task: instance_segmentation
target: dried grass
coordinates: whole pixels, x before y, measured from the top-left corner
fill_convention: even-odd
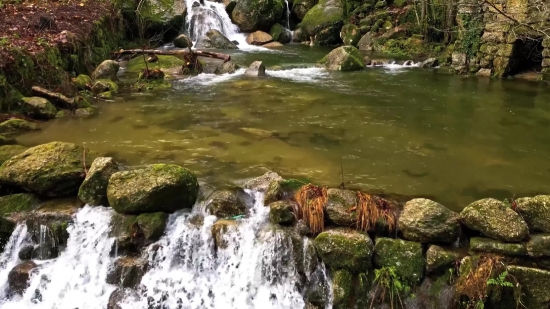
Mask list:
[[[356,229],[363,231],[371,231],[375,229],[377,222],[381,221],[387,224],[389,232],[395,231],[397,220],[396,215],[389,203],[385,199],[360,192],[357,192],[357,198],[358,204],[356,209],[357,211]]]
[[[324,208],[328,200],[327,189],[326,187],[320,187],[310,184],[301,187],[296,193],[294,197],[297,203],[297,207],[295,207],[295,214],[297,219],[302,219],[314,235],[318,234],[324,230]]]
[[[473,264],[467,275],[460,276],[457,281],[455,286],[457,294],[468,298],[467,308],[474,308],[477,302],[483,302],[487,297],[489,293],[489,287],[487,283],[489,279],[493,278],[495,275],[497,276],[505,270],[505,265],[501,257],[490,255],[485,255],[480,257],[476,267]]]

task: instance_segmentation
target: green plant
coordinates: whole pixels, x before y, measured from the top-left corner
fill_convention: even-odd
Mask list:
[[[506,279],[508,275],[508,271],[503,271],[499,276],[495,278],[491,278],[487,280],[487,285],[497,285],[503,287],[512,287],[513,289],[514,285],[510,282],[506,280]]]
[[[469,58],[475,56],[479,49],[481,45],[481,37],[484,27],[482,21],[478,18],[471,19],[473,17],[469,14],[460,14],[458,17],[462,24],[462,36],[459,42],[458,47],[458,51],[465,53]]]
[[[386,296],[389,296],[390,309],[397,308],[398,304],[401,308],[405,308],[400,295],[405,295],[410,292],[410,288],[399,276],[396,272],[396,268],[392,266],[390,267],[384,267],[380,269],[374,269],[375,275],[374,282],[376,282],[375,294],[371,302],[370,307],[372,309],[374,304],[375,299],[379,299],[380,302],[384,302],[386,300]]]

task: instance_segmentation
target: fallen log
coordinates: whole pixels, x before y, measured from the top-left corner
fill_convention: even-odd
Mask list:
[[[69,98],[59,93],[53,92],[41,87],[37,86],[33,86],[32,89],[33,94],[47,99],[51,102],[58,107],[72,109],[76,108],[75,98]]]
[[[129,50],[122,50],[112,53],[117,56],[117,58],[123,55],[134,54],[145,54],[166,55],[170,55],[181,56],[186,55],[190,53],[194,54],[195,56],[212,58],[219,59],[224,61],[224,63],[230,61],[231,57],[230,55],[212,52],[203,51],[199,51],[179,50],[166,50],[144,49],[131,49]]]

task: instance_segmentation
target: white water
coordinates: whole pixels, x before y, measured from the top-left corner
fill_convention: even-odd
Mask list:
[[[8,275],[12,268],[18,264],[19,260],[18,254],[22,246],[25,242],[27,238],[27,228],[26,224],[20,224],[16,226],[16,227],[10,238],[6,244],[4,250],[0,256],[0,304],[2,303],[2,299],[4,299],[7,297],[8,289],[7,282],[8,284]]]
[[[285,28],[290,31],[290,10],[288,0],[285,0],[286,10],[286,23]]]
[[[105,283],[106,276],[112,260],[109,255],[114,239],[109,238],[111,212],[110,208],[86,206],[75,215],[74,224],[68,227],[68,231],[70,236],[66,248],[57,259],[41,262],[37,273],[30,278],[29,286],[22,297],[16,296],[0,305],[1,309],[100,309],[105,308],[109,297],[114,287]]]
[[[298,82],[314,82],[329,76],[329,74],[324,68],[312,67],[310,68],[297,68],[285,70],[267,70],[266,73],[267,75],[283,79],[286,79]]]

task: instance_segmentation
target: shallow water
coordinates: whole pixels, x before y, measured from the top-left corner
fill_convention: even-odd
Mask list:
[[[238,63],[245,66],[255,60],[263,60],[268,68],[267,78],[249,78],[243,75],[244,69],[232,75],[216,76],[206,74],[177,82],[172,90],[152,93],[135,93],[111,103],[102,103],[99,115],[91,119],[61,119],[48,122],[41,132],[28,134],[19,139],[23,144],[32,145],[57,140],[84,144],[95,150],[112,155],[128,164],[167,162],[181,164],[196,172],[202,180],[212,183],[222,183],[258,175],[269,168],[287,177],[306,177],[317,183],[336,186],[341,183],[341,165],[348,186],[369,190],[416,196],[427,196],[458,210],[477,198],[488,197],[518,197],[547,191],[549,177],[550,137],[546,132],[550,120],[550,93],[547,85],[517,81],[470,78],[441,73],[437,70],[394,66],[368,68],[364,71],[351,73],[329,72],[313,66],[328,50],[292,45],[278,51],[234,52],[231,57]]]

